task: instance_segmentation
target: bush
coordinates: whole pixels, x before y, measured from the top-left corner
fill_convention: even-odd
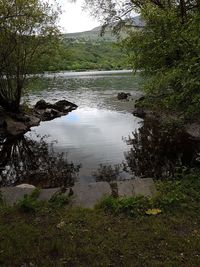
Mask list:
[[[160,213],[173,213],[177,211],[177,209],[181,210],[182,208],[185,212],[186,207],[189,210],[196,207],[196,203],[200,202],[200,194],[199,196],[200,188],[200,174],[191,174],[186,176],[180,180],[176,181],[162,181],[156,182],[157,194],[151,198],[141,196],[126,198],[121,198],[107,197],[100,202],[96,207],[112,213],[117,214],[124,214],[132,217],[141,216],[152,215],[156,215]],[[151,213],[151,211],[156,211],[155,214]]]
[[[40,201],[38,201],[38,196],[39,198],[40,191],[39,189],[35,189],[30,195],[25,194],[23,199],[18,202],[17,205],[20,210],[27,213],[32,212],[36,212],[41,206],[42,202]]]

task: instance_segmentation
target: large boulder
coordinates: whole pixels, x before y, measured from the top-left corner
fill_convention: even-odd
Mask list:
[[[50,108],[51,104],[47,103],[46,101],[42,99],[43,100],[39,100],[35,105],[34,107],[37,111],[37,109],[40,110],[44,110],[48,108]]]
[[[69,111],[70,108],[72,110],[77,108],[78,107],[77,105],[66,100],[61,100],[59,101],[54,104],[54,108],[59,111],[62,112]]]
[[[62,100],[58,101],[54,104],[49,103],[44,100],[41,100],[37,102],[34,108],[36,113],[38,117],[40,117],[42,121],[45,121],[52,120],[55,118],[65,115],[74,110],[78,107],[78,106],[73,103],[66,100]]]

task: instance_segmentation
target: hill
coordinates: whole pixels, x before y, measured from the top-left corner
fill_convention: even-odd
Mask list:
[[[63,34],[63,38],[62,45],[55,55],[51,58],[48,58],[43,64],[47,71],[72,70],[80,71],[83,70],[103,70],[122,69],[126,69],[130,68],[127,63],[127,56],[125,52],[119,44],[117,37],[112,33],[111,29],[108,28],[103,36],[101,34],[101,27],[99,26],[89,31]],[[144,27],[144,23],[139,16],[133,18],[133,30],[137,30],[139,28]],[[126,33],[122,32],[122,37],[124,37]]]

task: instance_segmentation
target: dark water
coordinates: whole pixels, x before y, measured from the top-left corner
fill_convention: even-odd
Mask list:
[[[3,186],[26,182],[44,187],[56,187],[62,185],[67,186],[72,184],[76,180],[83,182],[95,181],[94,174],[101,164],[109,166],[124,162],[128,175],[123,172],[124,178],[137,176],[144,177],[153,177],[160,179],[174,175],[181,166],[198,166],[199,151],[199,144],[174,126],[164,130],[156,121],[143,121],[130,113],[133,109],[135,99],[142,95],[138,90],[140,78],[129,73],[123,72],[89,72],[87,73],[69,73],[49,74],[30,81],[28,88],[26,101],[33,105],[42,98],[53,103],[64,98],[77,104],[79,108],[66,116],[47,122],[43,122],[37,127],[32,128],[30,132],[17,138],[6,136],[1,136],[0,143],[0,185]],[[128,102],[117,100],[117,93],[122,91],[131,93],[133,99]]]

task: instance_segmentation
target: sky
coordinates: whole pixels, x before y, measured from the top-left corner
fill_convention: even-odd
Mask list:
[[[85,31],[90,30],[100,25],[100,23],[89,15],[89,13],[85,10],[84,12],[82,9],[83,4],[84,0],[76,0],[76,3],[72,3],[71,4],[69,0],[57,0],[57,2],[61,5],[63,12],[63,13],[60,18],[60,25],[62,29],[62,32],[69,33]]]

